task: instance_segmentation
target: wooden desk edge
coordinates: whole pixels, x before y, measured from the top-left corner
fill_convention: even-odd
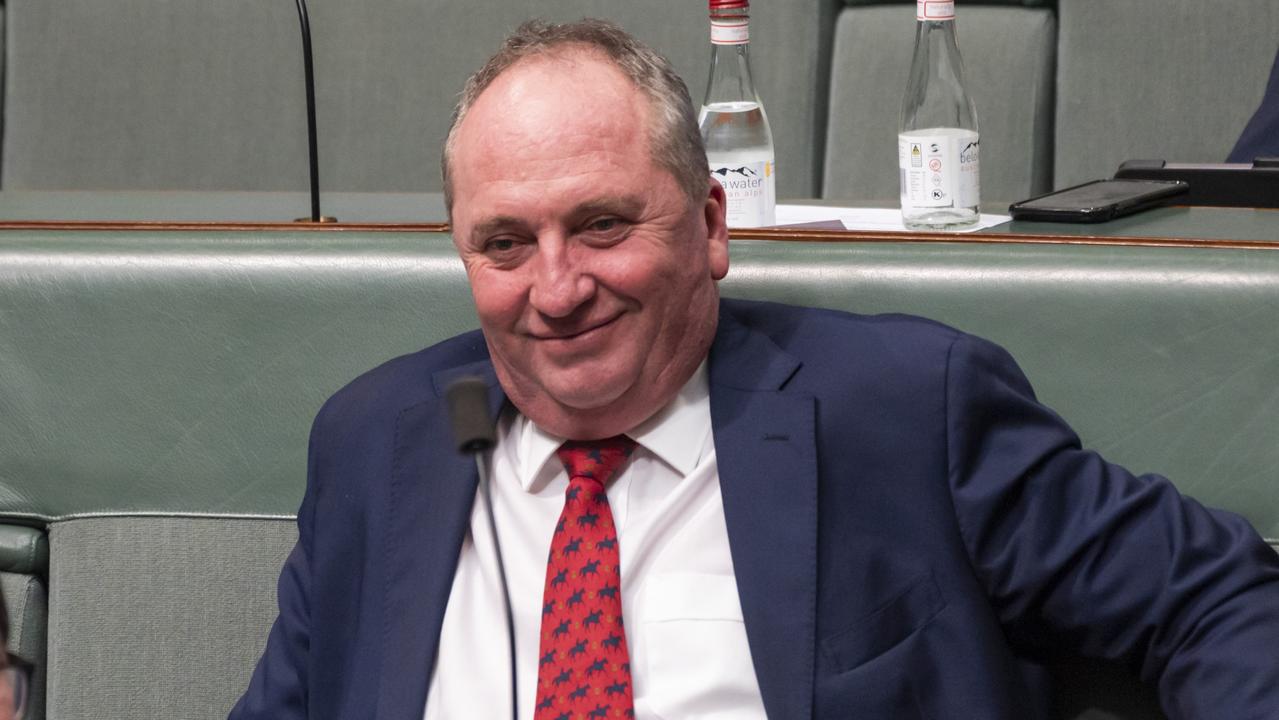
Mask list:
[[[981,232],[963,233],[817,230],[800,228],[754,228],[734,230],[729,234],[732,239],[817,242],[1008,244],[1106,245],[1279,250],[1279,242],[1255,240],[1129,236],[1026,234],[1009,234]],[[156,231],[287,232],[296,231],[449,233],[448,223],[364,223],[151,221],[22,221],[0,220],[0,230],[75,231]]]

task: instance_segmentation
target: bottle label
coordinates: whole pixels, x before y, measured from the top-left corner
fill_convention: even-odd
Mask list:
[[[900,173],[901,201],[903,208],[916,207],[944,207],[967,208],[980,205],[979,136],[975,131],[957,129],[933,130],[899,134],[898,148]]]
[[[955,16],[955,5],[954,0],[917,0],[917,20],[922,21],[926,21],[953,20]]]
[[[731,162],[710,162],[711,176],[723,186],[727,200],[727,222],[730,227],[763,227],[775,224],[776,181],[774,160],[770,158],[753,161]]]
[[[712,44],[729,45],[747,44],[749,40],[748,20],[744,19],[723,20],[711,19],[711,40]]]

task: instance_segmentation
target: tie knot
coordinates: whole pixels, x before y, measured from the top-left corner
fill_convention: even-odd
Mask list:
[[[603,487],[633,452],[635,445],[635,441],[622,435],[595,441],[567,441],[556,451],[570,478],[570,484],[582,480],[592,481]]]

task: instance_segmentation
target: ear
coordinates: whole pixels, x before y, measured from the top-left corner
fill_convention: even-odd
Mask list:
[[[704,218],[707,226],[709,265],[713,279],[718,280],[725,278],[729,268],[729,235],[726,220],[726,193],[717,179],[711,178],[704,207]]]

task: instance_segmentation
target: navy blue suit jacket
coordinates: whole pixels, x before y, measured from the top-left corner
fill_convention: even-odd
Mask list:
[[[1137,477],[1085,450],[1062,420],[1038,403],[1010,357],[996,346],[923,319],[870,316],[725,300],[709,362],[710,402],[726,520],[745,624],[765,706],[771,718],[1031,718],[1048,713],[1038,663],[1074,653],[1126,661],[1154,684],[1173,717],[1262,718],[1279,705],[1279,560],[1242,518],[1204,509],[1158,477]],[[442,391],[457,376],[476,373],[489,380],[494,411],[504,403],[480,334],[471,333],[376,368],[335,395],[318,415],[312,434],[308,485],[298,519],[300,538],[279,579],[280,614],[252,680],[231,718],[366,718],[419,720],[436,656],[442,620],[476,490],[474,464],[453,450]],[[504,687],[506,667],[478,668]]]

